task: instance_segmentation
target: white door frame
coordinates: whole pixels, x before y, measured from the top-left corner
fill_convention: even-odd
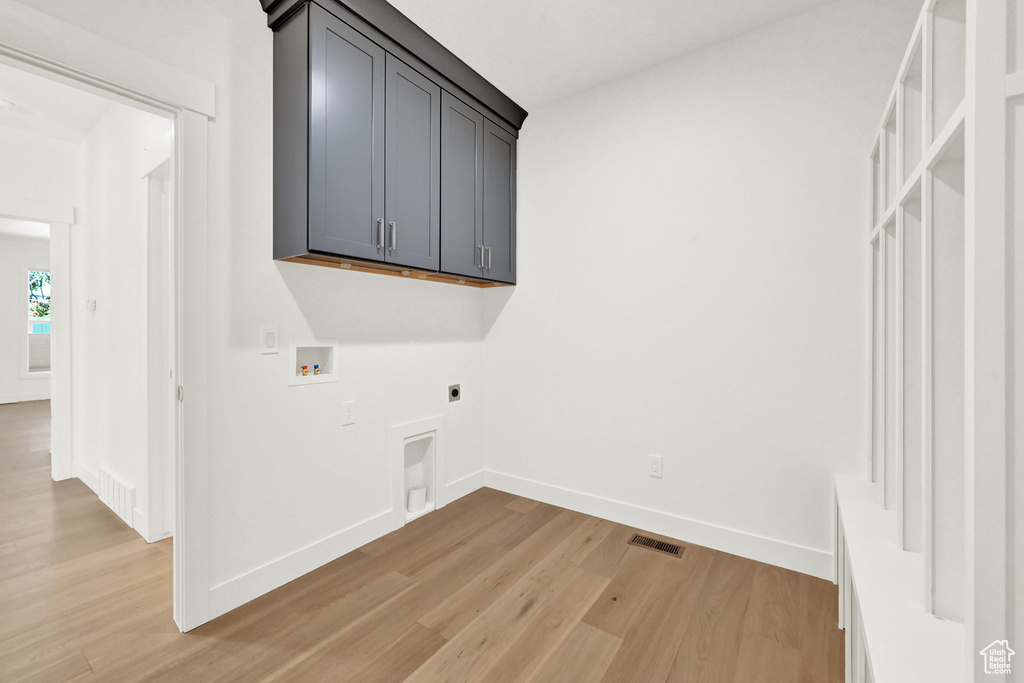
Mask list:
[[[175,369],[176,360],[173,354],[177,339],[173,336],[176,287],[174,283],[176,249],[172,246],[173,230],[173,151],[170,155],[144,176],[147,186],[147,319],[147,342],[149,363],[147,369],[148,403],[147,410],[148,420],[146,477],[148,502],[145,517],[145,529],[135,528],[151,543],[174,535],[174,446],[178,443]]]
[[[51,356],[50,388],[51,404],[51,477],[56,481],[72,477],[70,389],[70,346],[68,336],[63,332],[69,329],[69,311],[64,304],[69,301],[70,245],[70,226],[75,220],[75,207],[50,204],[29,200],[0,197],[0,217],[50,225],[50,237],[49,241],[50,259],[49,272],[58,272],[59,278],[51,283]]]
[[[174,219],[172,243],[174,247],[175,313],[174,365],[184,400],[177,402],[175,465],[174,619],[181,630],[188,631],[209,619],[209,556],[207,524],[207,322],[204,303],[207,277],[208,124],[215,114],[213,84],[47,14],[10,0],[0,0],[0,62],[169,118],[174,122]],[[71,475],[55,467],[57,476]],[[188,263],[187,277],[183,277],[183,263]]]

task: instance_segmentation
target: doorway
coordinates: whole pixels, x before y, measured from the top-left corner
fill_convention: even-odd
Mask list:
[[[173,355],[177,396],[174,457],[173,619],[181,631],[188,631],[210,619],[210,549],[209,542],[207,365],[208,361],[207,280],[207,201],[209,190],[209,130],[216,113],[216,89],[212,83],[151,58],[115,42],[18,3],[0,2],[0,63],[163,116],[173,121],[173,274],[175,283]],[[55,235],[75,221],[72,209],[8,193],[0,187],[0,214],[27,216],[46,215]],[[54,474],[71,476],[58,467],[71,467],[70,460],[54,458]],[[53,367],[57,369],[61,355],[57,337],[53,341]],[[54,448],[70,441],[70,436],[54,433]],[[182,263],[188,263],[188,277],[182,277]],[[53,400],[52,411],[56,418],[60,404]]]
[[[180,374],[178,240],[175,218],[176,178],[175,116],[167,112],[86,91],[7,64],[0,64],[0,148],[0,167],[0,219],[15,235],[5,239],[29,243],[16,232],[40,228],[35,250],[13,265],[17,281],[9,284],[19,296],[17,320],[0,320],[0,325],[17,327],[17,371],[24,387],[34,387],[33,393],[8,394],[15,401],[50,400],[49,410],[36,409],[32,415],[50,417],[50,474],[55,483],[76,478],[95,495],[95,506],[104,505],[149,544],[173,537],[176,523],[176,479],[182,419],[176,381]]]
[[[88,485],[121,519],[151,543],[172,535],[173,501],[169,494],[176,437],[174,389],[174,269],[169,196],[173,196],[173,122],[170,118],[0,64],[0,127],[6,183],[24,194],[75,201],[74,217],[66,236],[51,225],[51,246],[63,253],[51,256],[45,270],[30,263],[26,275],[29,328],[22,338],[21,369],[27,379],[60,377],[51,391],[54,400],[68,406],[52,416],[52,432],[68,436],[53,449],[52,470],[56,480],[72,475]],[[57,290],[51,318],[50,273],[65,286]],[[50,339],[61,352],[54,369],[50,367]],[[15,168],[25,177],[19,184],[9,182]],[[39,220],[39,216],[16,215],[12,217]]]

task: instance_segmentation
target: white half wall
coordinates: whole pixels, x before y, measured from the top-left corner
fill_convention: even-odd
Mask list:
[[[831,576],[832,476],[856,470],[866,451],[866,339],[867,159],[871,138],[920,7],[920,1],[861,1],[830,4],[532,112],[519,141],[518,288],[486,291],[484,362],[486,468],[500,487],[643,526],[691,541],[821,576]],[[650,454],[664,456],[664,478],[647,476]]]
[[[0,404],[34,400],[50,399],[50,373],[40,376],[33,376],[27,373],[27,331],[28,317],[27,286],[28,270],[35,268],[49,268],[50,258],[49,240],[0,235]]]

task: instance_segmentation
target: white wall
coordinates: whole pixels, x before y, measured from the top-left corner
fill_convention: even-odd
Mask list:
[[[79,145],[0,125],[0,199],[27,199],[63,206],[72,206],[77,202],[79,191],[78,169]],[[20,345],[15,356],[7,356],[13,348],[13,333],[21,344],[21,335],[11,331],[5,323],[5,332],[0,332],[2,349],[0,353],[0,402],[50,398],[50,378],[19,379],[17,373],[17,360],[22,352]],[[8,321],[16,292],[9,287],[24,288],[22,277],[9,270],[16,266],[19,270],[30,265],[24,262],[15,263],[16,256],[14,251],[29,252],[36,265],[50,265],[49,244],[47,240],[20,240],[11,243],[8,238],[0,237],[5,240],[0,249],[0,276],[5,280],[0,295],[5,301],[2,317]],[[19,319],[24,319],[24,293],[18,288]],[[12,245],[8,254],[8,245],[20,244],[16,250]]]
[[[0,235],[0,404],[20,401],[49,399],[50,393],[50,382],[48,374],[42,377],[31,377],[27,376],[26,343],[28,314],[27,297],[27,270],[34,268],[49,268],[49,240]]]
[[[868,195],[866,151],[921,4],[917,1],[834,3],[530,113],[519,147],[519,284],[514,293],[488,291],[489,317],[495,321],[485,343],[487,467],[501,486],[818,575],[831,575],[832,475],[857,470],[868,448],[866,403],[868,302],[864,296]],[[647,454],[664,456],[664,479],[647,476]]]
[[[72,452],[74,473],[96,489],[99,466],[136,488],[136,509],[146,511],[148,502],[147,467],[147,296],[148,212],[146,175],[159,160],[169,157],[170,121],[114,103],[82,143],[78,170],[83,180],[76,223],[71,230],[71,330]],[[86,300],[96,300],[96,311],[86,310]]]
[[[79,145],[46,137],[0,125],[0,197],[29,199],[72,207],[78,197],[79,188],[78,175],[78,161]]]

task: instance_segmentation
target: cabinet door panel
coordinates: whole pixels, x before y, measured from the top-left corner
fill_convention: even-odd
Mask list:
[[[309,180],[310,184],[309,250],[373,260],[382,260],[384,250],[378,247],[378,220],[384,219],[384,140],[385,54],[384,50],[320,8],[312,5],[310,32],[311,83]]]
[[[484,273],[486,278],[514,284],[516,248],[515,240],[516,154],[516,139],[488,119],[484,125],[483,166],[483,242],[487,251],[487,261]]]
[[[478,277],[483,274],[480,248],[483,242],[482,159],[484,119],[480,114],[447,92],[442,93],[442,148],[441,213],[442,227],[441,270],[449,273]]]
[[[385,261],[421,269],[438,270],[440,263],[440,180],[441,90],[438,86],[395,57],[387,55],[386,140],[386,219],[388,223],[388,235]]]

